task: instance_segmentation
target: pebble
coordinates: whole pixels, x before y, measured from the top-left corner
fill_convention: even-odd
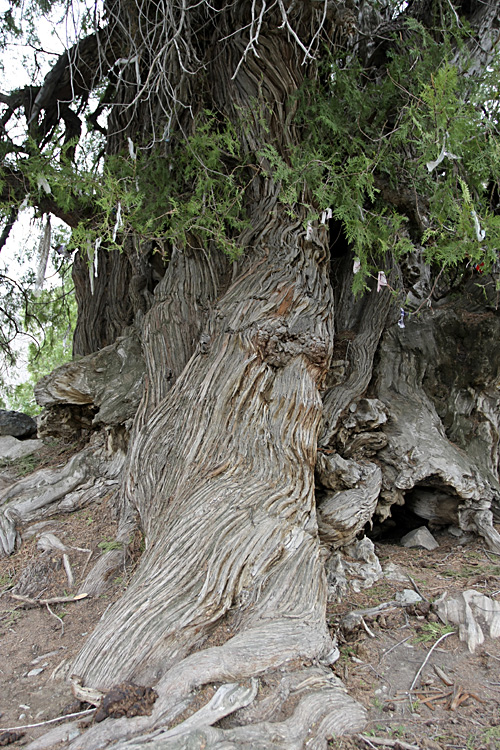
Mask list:
[[[41,668],[36,668],[29,671],[26,675],[27,677],[31,677],[36,676],[38,675],[44,671],[44,667],[39,667]]]

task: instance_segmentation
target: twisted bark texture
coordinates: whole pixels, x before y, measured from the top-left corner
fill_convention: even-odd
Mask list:
[[[247,253],[233,266],[214,248],[192,236],[185,247],[172,247],[167,266],[155,266],[153,248],[128,237],[122,254],[100,255],[101,270],[91,286],[88,267],[80,257],[74,268],[81,315],[74,348],[86,357],[40,384],[39,392],[47,405],[64,402],[93,408],[93,428],[106,430],[108,441],[98,451],[111,482],[121,470],[119,541],[126,543],[138,518],[146,548],[128,590],[104,615],[70,669],[84,685],[105,690],[126,679],[155,687],[159,697],[150,716],[105,721],[72,740],[82,729],[65,730],[65,744],[76,749],[123,748],[326,748],[328,737],[361,728],[365,713],[330,673],[336,650],[326,624],[327,583],[324,562],[330,552],[356,542],[374,518],[386,519],[393,505],[408,503],[416,512],[434,502],[453,506],[457,524],[483,534],[492,548],[500,549],[490,513],[499,499],[498,448],[500,425],[497,393],[500,363],[491,344],[498,335],[498,311],[486,279],[481,301],[475,279],[465,295],[398,327],[399,304],[386,288],[353,299],[351,253],[330,264],[328,227],[289,216],[279,201],[280,185],[271,178],[263,156],[260,170],[249,173],[245,207],[251,220],[238,239]],[[156,112],[169,117],[168,138],[189,131],[190,115],[208,105],[239,127],[243,156],[271,144],[285,161],[304,135],[293,122],[295,95],[304,79],[317,73],[308,56],[318,42],[318,21],[328,33],[349,36],[352,22],[365,32],[380,27],[379,35],[357,46],[358,53],[382,67],[398,19],[368,13],[366,5],[337,3],[282,5],[272,7],[236,3],[228,7],[168,5],[171,38],[154,57],[122,60],[123,71],[157,82],[157,98],[124,83],[108,131],[108,151],[117,154],[129,133],[145,132]],[[10,491],[15,513],[4,511],[5,550],[12,550],[26,492],[33,492],[35,479]],[[154,7],[108,3],[109,17],[130,34]],[[95,593],[116,561],[109,557],[83,584]],[[430,296],[421,266],[411,289],[417,306]],[[465,321],[472,332],[461,350],[463,370],[454,369],[456,339]],[[468,3],[468,14],[489,29],[492,10],[482,4]],[[388,278],[397,294],[407,283],[395,264]],[[121,384],[114,399],[110,395],[102,372]],[[431,2],[413,3],[416,19],[424,18]],[[158,78],[159,60],[172,74],[174,83]],[[407,211],[413,219],[423,209],[419,198]],[[216,683],[220,692],[210,702],[205,687]],[[57,744],[63,735],[56,729],[43,742]],[[140,339],[143,361],[131,368]],[[160,82],[171,87],[169,110]],[[178,49],[181,37],[190,51],[184,57]],[[195,690],[204,708],[191,707]],[[467,355],[473,341],[476,355]]]
[[[157,289],[155,304],[144,320],[143,338],[147,372],[144,396],[133,430],[122,497],[123,504],[138,509],[147,547],[131,586],[98,627],[71,668],[87,683],[106,689],[123,677],[158,685],[161,697],[150,719],[142,720],[142,728],[151,728],[173,718],[184,707],[188,689],[211,680],[245,679],[264,670],[274,675],[272,706],[276,707],[280,689],[293,692],[305,679],[308,693],[283,725],[263,722],[273,714],[266,700],[256,702],[251,730],[228,735],[229,746],[302,747],[311,721],[318,722],[317,741],[321,747],[329,735],[361,726],[363,711],[343,693],[324,667],[302,674],[301,661],[329,661],[334,648],[325,623],[326,585],[314,503],[314,468],[322,408],[319,390],[326,375],[333,346],[333,302],[328,273],[328,236],[322,227],[310,237],[301,221],[292,222],[279,207],[277,185],[260,177],[251,184],[252,223],[243,240],[252,249],[229,283],[224,262],[200,252],[174,253],[171,267]],[[234,118],[244,108],[250,119],[246,137],[262,142],[264,133],[282,143],[290,139],[290,132],[276,126],[286,120],[286,102],[301,81],[290,62],[291,46],[284,35],[264,40],[272,67],[253,59],[232,83],[229,76],[245,50],[241,42],[226,48],[213,67],[214,95],[223,111]],[[192,742],[218,746],[227,733],[202,731]],[[185,747],[187,736],[165,738],[165,747]],[[96,743],[105,741],[106,729],[95,729]],[[290,672],[286,689],[276,669]],[[187,324],[176,334],[182,313]]]

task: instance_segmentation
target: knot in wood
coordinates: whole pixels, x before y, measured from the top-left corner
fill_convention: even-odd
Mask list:
[[[269,321],[257,328],[252,337],[252,344],[262,360],[274,367],[284,367],[294,358],[301,355],[306,357],[312,364],[322,367],[327,367],[329,359],[330,350],[326,341],[319,335],[311,331],[309,327],[296,328],[298,326],[289,327],[280,321],[273,322]]]
[[[103,698],[99,707],[94,717],[95,722],[99,722],[109,717],[113,718],[117,718],[125,716],[130,717],[140,715],[151,715],[152,707],[158,696],[155,690],[150,687],[140,686],[130,682],[123,682],[111,688]]]

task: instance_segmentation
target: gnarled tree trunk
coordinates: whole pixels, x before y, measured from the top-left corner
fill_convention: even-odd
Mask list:
[[[121,470],[119,539],[126,544],[138,517],[146,548],[126,594],[107,611],[71,666],[71,675],[86,687],[105,690],[126,679],[155,688],[159,696],[150,716],[104,721],[70,742],[73,750],[107,747],[210,748],[325,748],[329,736],[361,728],[365,711],[346,694],[329,669],[337,654],[326,624],[327,583],[324,562],[328,553],[356,540],[375,516],[384,519],[394,504],[417,503],[431,488],[456,503],[457,523],[484,534],[493,547],[500,541],[491,524],[490,506],[498,502],[498,417],[494,393],[498,378],[497,359],[490,357],[487,383],[470,389],[475,373],[453,383],[454,398],[469,396],[468,413],[480,413],[484,429],[474,437],[472,456],[464,451],[467,436],[450,400],[442,397],[440,379],[451,355],[443,349],[440,328],[463,311],[446,309],[398,329],[399,305],[386,288],[353,298],[351,253],[330,264],[328,228],[301,215],[292,219],[280,201],[280,187],[261,153],[271,145],[285,162],[304,136],[294,121],[297,92],[307,75],[317,75],[278,13],[261,14],[256,57],[239,29],[256,22],[255,7],[237,3],[207,20],[202,10],[191,9],[192,31],[197,21],[196,51],[205,61],[192,81],[185,76],[183,92],[191,90],[194,112],[209,104],[239,130],[243,154],[261,154],[262,169],[249,174],[245,200],[250,223],[238,239],[246,254],[233,266],[213,247],[192,236],[187,247],[173,247],[167,266],[154,269],[152,250],[128,236],[123,257],[113,253],[103,264],[91,297],[89,270],[78,260],[75,271],[82,313],[74,344],[82,355],[80,378],[71,364],[39,387],[47,404],[56,399],[93,408],[93,427],[107,432],[108,440],[98,458],[120,454],[120,462],[109,459],[105,469],[114,483]],[[317,8],[304,4],[287,8],[304,43],[314,43]],[[132,120],[119,122],[119,109],[108,146],[114,154],[123,146]],[[123,556],[115,552],[83,584],[93,588]],[[120,383],[120,394],[112,401],[98,374],[109,371]],[[6,511],[5,550],[12,551],[16,525]],[[137,357],[137,342],[140,338],[143,359],[127,381],[128,356]],[[397,293],[403,285],[401,270],[395,263],[389,278]],[[34,482],[9,491],[19,506]],[[119,7],[132,26],[138,8]],[[194,713],[186,722],[167,730],[187,709]],[[191,705],[195,689],[204,707],[196,713]],[[222,685],[212,704],[206,685]],[[497,311],[491,311],[490,336],[496,335]],[[385,58],[388,48],[380,41],[373,54]],[[124,118],[138,105],[131,92]],[[177,123],[187,131],[188,118],[181,114]],[[347,13],[339,4],[336,26]],[[451,445],[458,434],[465,445]],[[215,729],[212,724],[234,713]]]

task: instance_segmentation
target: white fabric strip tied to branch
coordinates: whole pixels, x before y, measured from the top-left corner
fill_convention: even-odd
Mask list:
[[[43,231],[40,239],[38,251],[38,264],[34,292],[37,296],[41,293],[45,277],[50,249],[51,241],[51,231],[50,214],[47,214],[47,217]]]
[[[447,134],[445,134],[441,151],[436,160],[427,162],[426,166],[430,174],[446,157],[450,159],[455,160],[459,159],[459,157],[447,151],[446,148]]]
[[[377,292],[380,292],[383,287],[388,286],[388,283],[384,271],[380,271],[378,272],[377,281]]]
[[[471,213],[473,219],[476,236],[478,242],[482,242],[486,235],[486,230],[482,229],[480,225],[478,217],[476,211],[472,208]]]
[[[129,137],[127,138],[129,154],[130,158],[134,161],[136,161],[137,156],[134,148],[134,144],[131,138]]]
[[[112,234],[112,241],[115,242],[116,240],[117,233],[122,224],[122,220],[121,215],[122,211],[121,206],[121,202],[118,202],[117,206],[116,215],[116,219]]]
[[[94,293],[94,282],[98,275],[98,253],[100,246],[102,242],[102,238],[98,237],[95,241],[94,246],[92,246],[90,239],[87,242],[87,250],[89,274],[90,287],[92,296]]]
[[[332,215],[332,210],[333,209],[329,208],[328,209],[322,212],[320,222],[322,224],[326,224],[328,220],[332,219],[333,213]]]
[[[90,238],[87,241],[87,250],[88,262],[89,278],[91,294],[94,295],[94,249],[91,243]]]

